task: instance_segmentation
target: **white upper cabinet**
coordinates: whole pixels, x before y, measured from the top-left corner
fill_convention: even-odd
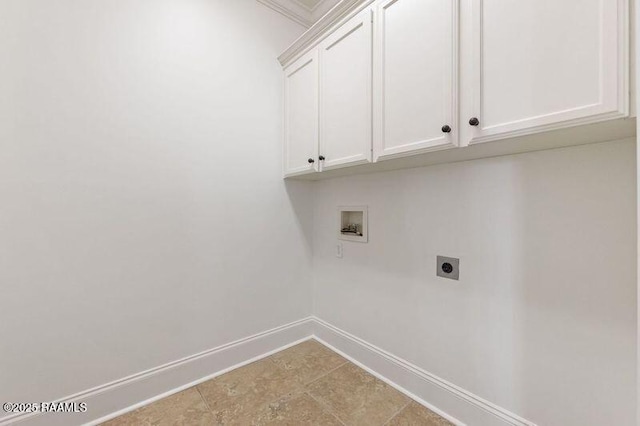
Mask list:
[[[323,178],[365,170],[384,170],[524,152],[635,136],[635,124],[629,118],[630,54],[630,3],[635,0],[342,0],[277,58],[285,69],[285,175]],[[377,164],[344,170],[334,170],[373,162]]]
[[[284,170],[285,176],[294,176],[318,171],[318,87],[319,83],[318,78],[319,67],[317,50],[313,50],[285,69],[285,129]]]
[[[324,40],[320,46],[320,145],[321,171],[352,165],[371,162],[372,133],[372,11],[367,9],[350,20]]]
[[[628,112],[628,3],[624,0],[463,0],[464,13],[470,18],[465,24],[463,44],[467,46],[463,51],[463,78],[468,80],[461,93],[463,113],[461,119],[463,145],[517,136],[626,116]]]
[[[390,158],[453,147],[457,145],[458,130],[457,101],[458,75],[458,0],[384,0],[377,3],[377,13],[374,74],[375,110],[374,155],[376,160]]]

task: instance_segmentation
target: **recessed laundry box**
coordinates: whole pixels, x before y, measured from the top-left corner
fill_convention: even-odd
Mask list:
[[[368,243],[368,210],[367,206],[341,206],[338,210],[338,239],[342,240]]]

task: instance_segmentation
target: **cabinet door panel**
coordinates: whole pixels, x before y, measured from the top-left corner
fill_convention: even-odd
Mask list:
[[[408,155],[457,146],[458,123],[457,112],[458,0],[389,0],[380,2],[378,7],[375,48],[376,52],[375,77],[376,99],[376,115],[375,154],[376,160]],[[449,134],[441,130],[446,125],[452,128]]]
[[[627,73],[628,61],[627,40],[627,0],[473,0],[471,5],[472,23],[468,38],[473,47],[473,59],[465,70],[472,79],[468,113],[463,124],[467,128],[466,141],[473,143],[532,133],[623,116],[628,113]],[[471,128],[467,122],[472,117],[478,117],[479,125]]]
[[[285,70],[285,153],[284,157],[285,176],[292,176],[316,172],[318,167],[318,52],[314,50],[300,59]],[[309,163],[309,159],[313,159],[315,163]]]
[[[329,169],[371,162],[371,98],[372,50],[371,11],[367,10],[349,21],[323,42],[321,46],[321,109],[320,154],[326,158],[322,163],[322,169]]]

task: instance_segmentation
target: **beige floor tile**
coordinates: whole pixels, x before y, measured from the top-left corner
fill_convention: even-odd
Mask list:
[[[282,368],[293,371],[302,382],[306,384],[314,380],[347,362],[347,360],[314,340],[309,340],[272,356],[273,361]]]
[[[381,426],[386,423],[391,426],[449,426],[451,423],[413,401],[394,389],[315,341],[308,341],[265,359],[251,364],[105,423],[108,426],[152,425],[156,426],[239,425],[263,426],[275,424],[289,426],[308,425],[329,426],[354,425]]]
[[[335,415],[347,425],[364,425],[369,426],[382,425],[411,400],[407,397],[383,382],[354,365],[349,363],[341,367],[308,386],[308,392],[316,399],[325,405]]]
[[[340,422],[336,417],[324,410],[320,404],[307,394],[305,393],[289,398],[284,398],[280,400],[269,404],[266,409],[256,415],[252,422],[252,425],[270,425],[274,424],[286,426],[310,425],[317,426],[341,426]]]
[[[108,426],[127,426],[152,425],[156,426],[183,425],[209,425],[214,424],[214,419],[196,388],[191,388],[136,410],[130,413],[102,424]]]
[[[413,402],[403,410],[388,423],[389,426],[412,426],[416,425],[427,426],[448,426],[453,424],[437,414],[415,402]]]
[[[214,424],[235,425],[249,425],[256,414],[264,411],[268,404],[287,396],[303,393],[303,387],[294,374],[277,366],[269,357],[201,384],[197,386],[215,418]]]

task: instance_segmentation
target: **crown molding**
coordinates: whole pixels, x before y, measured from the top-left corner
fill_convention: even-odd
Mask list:
[[[340,0],[322,0],[315,5],[311,10],[314,19],[314,23],[316,22],[337,4]]]
[[[302,3],[298,0],[256,0],[260,3],[285,16],[303,26],[309,28],[334,6],[339,0],[322,0],[315,5],[314,7],[310,8]]]
[[[256,0],[260,3],[266,6],[290,19],[307,28],[311,27],[314,22],[312,11],[308,8],[295,0]]]
[[[331,34],[343,22],[353,16],[372,3],[375,0],[342,0],[327,12],[300,37],[279,56],[278,59],[281,65],[285,66],[308,51],[310,47],[318,41]]]

